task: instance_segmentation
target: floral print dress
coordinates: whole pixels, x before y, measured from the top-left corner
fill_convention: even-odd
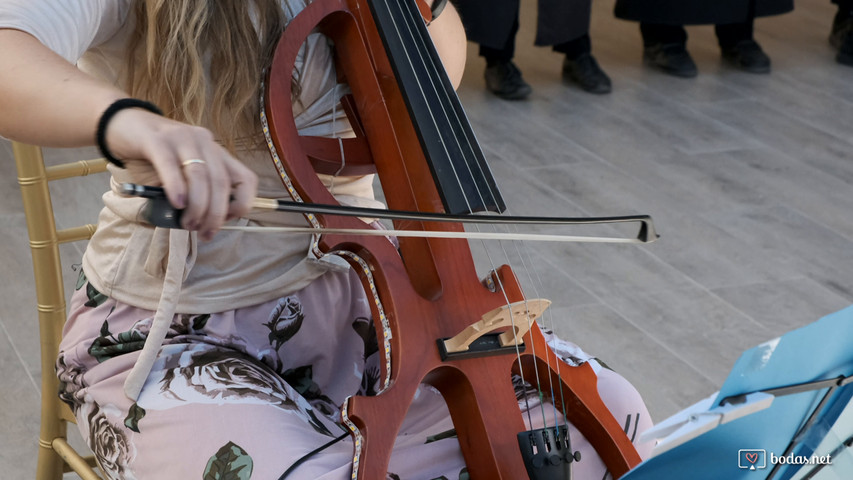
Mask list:
[[[377,339],[363,287],[354,272],[329,272],[299,292],[252,307],[201,315],[176,315],[155,364],[136,403],[124,396],[123,383],[146,339],[155,312],[125,305],[98,292],[81,272],[57,361],[61,398],[71,405],[83,435],[109,479],[275,480],[299,461],[286,479],[339,480],[351,479],[353,444],[340,422],[340,406],[350,394],[375,394],[380,380]],[[396,442],[386,479],[468,479],[446,406],[436,390],[423,385],[414,400]],[[629,383],[609,370],[599,369],[599,390],[607,405],[633,436],[652,424],[641,398]],[[584,460],[575,464],[575,479],[601,480],[606,474],[602,462],[575,429],[571,441]],[[552,346],[571,363],[590,359],[575,345],[552,338]],[[309,452],[330,443],[323,451],[300,462]],[[536,408],[536,399],[523,402],[524,408]]]

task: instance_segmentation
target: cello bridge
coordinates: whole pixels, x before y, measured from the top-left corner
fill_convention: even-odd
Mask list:
[[[454,337],[437,340],[442,360],[455,357],[473,357],[503,353],[507,348],[513,352],[524,347],[523,336],[528,332],[535,322],[548,307],[551,302],[545,299],[533,299],[520,301],[497,308],[483,315],[479,321],[471,325]],[[501,328],[505,331],[492,333]]]

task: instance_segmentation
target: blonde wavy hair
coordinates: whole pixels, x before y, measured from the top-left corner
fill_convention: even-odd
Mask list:
[[[256,145],[259,140],[259,91],[263,70],[268,66],[285,22],[280,0],[135,0],[133,5],[137,26],[130,42],[127,77],[130,92],[133,96],[151,101],[160,106],[168,117],[196,125],[210,125],[214,133],[224,146],[233,152],[237,145]]]

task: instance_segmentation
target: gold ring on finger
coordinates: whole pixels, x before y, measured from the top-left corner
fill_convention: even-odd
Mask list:
[[[196,158],[192,158],[194,159],[188,159],[182,162],[182,167],[186,167],[192,164],[206,164],[205,160]]]

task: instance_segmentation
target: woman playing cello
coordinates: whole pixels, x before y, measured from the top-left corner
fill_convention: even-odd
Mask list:
[[[352,443],[340,425],[340,406],[347,396],[375,394],[379,380],[376,336],[362,283],[351,267],[311,254],[312,234],[250,234],[219,229],[224,225],[305,226],[302,214],[250,212],[253,197],[287,198],[260,134],[258,93],[278,36],[305,6],[305,0],[82,0],[70,3],[45,0],[5,0],[0,6],[0,134],[14,140],[55,147],[98,145],[110,161],[112,178],[96,232],[87,248],[57,363],[62,398],[72,406],[82,434],[110,479],[138,479],[239,478],[274,479],[303,459],[290,478],[343,479],[352,476]],[[465,467],[443,400],[433,388],[424,386],[416,396],[397,440],[387,477],[409,479],[459,478]],[[317,32],[300,48],[294,73],[293,114],[301,135],[348,137],[352,131],[339,101],[348,89],[337,80],[332,44]],[[574,345],[549,336],[550,344],[566,361],[595,365],[599,393],[616,418],[634,434],[651,424],[640,396],[624,379],[600,365]],[[121,195],[118,186],[125,182],[163,186],[173,207],[184,209],[181,230],[158,229],[138,221],[144,200]],[[451,78],[458,83],[464,63],[464,39],[456,13],[449,7],[429,26]],[[320,177],[340,203],[376,207],[370,176]],[[605,467],[578,434],[573,445],[584,459],[575,466],[575,478],[602,479]],[[168,329],[155,335],[153,326],[165,316]],[[148,364],[141,360],[144,348],[155,353]],[[318,455],[305,456],[331,442]]]

